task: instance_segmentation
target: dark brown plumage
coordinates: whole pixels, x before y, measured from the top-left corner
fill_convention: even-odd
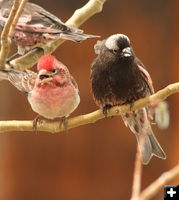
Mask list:
[[[95,102],[105,113],[107,108],[115,105],[130,104],[139,99],[146,97],[150,95],[154,92],[150,76],[139,59],[136,57],[132,48],[128,37],[122,34],[117,34],[111,36],[105,40],[96,42],[98,43],[95,46],[95,51],[98,55],[92,64],[91,71],[92,90]],[[139,110],[122,115],[125,125],[129,127],[135,134],[140,147],[143,154],[143,163],[146,164],[149,162],[152,155],[156,155],[156,156],[164,159],[166,156],[156,139],[153,133],[150,125],[150,121],[153,117],[153,109],[148,107]],[[143,146],[141,146],[141,135],[147,135]]]

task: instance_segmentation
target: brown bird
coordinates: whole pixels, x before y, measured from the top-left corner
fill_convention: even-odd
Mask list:
[[[95,59],[92,64],[91,71],[92,92],[96,103],[104,112],[106,114],[108,108],[116,105],[133,104],[137,99],[144,98],[154,93],[152,82],[149,74],[142,63],[135,55],[134,51],[131,46],[129,38],[125,35],[121,34],[115,34],[102,41],[98,41],[95,47],[95,51],[97,55]],[[121,115],[124,122],[126,126],[130,128],[135,135],[141,151],[143,156],[143,164],[148,164],[152,156],[154,155],[165,160],[166,156],[165,154],[153,133],[151,126],[151,121],[153,118],[153,114],[154,112],[152,107],[149,106]],[[143,144],[142,142],[144,137],[145,135],[145,140]]]

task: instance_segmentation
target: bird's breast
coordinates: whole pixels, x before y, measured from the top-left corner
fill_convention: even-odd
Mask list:
[[[94,96],[96,102],[101,102],[101,104],[106,104],[119,105],[125,103],[131,103],[140,98],[143,98],[146,94],[146,84],[143,80],[139,72],[132,66],[124,66],[114,65],[112,66],[108,66],[104,68],[98,68],[94,74],[92,71],[92,88]]]
[[[40,88],[32,90],[29,94],[28,99],[30,103],[33,110],[37,113],[46,118],[50,119],[54,119],[54,118],[67,116],[73,112],[79,104],[80,100],[77,89],[71,86],[72,85],[68,85],[64,87],[59,87],[53,88],[49,87],[45,88]]]

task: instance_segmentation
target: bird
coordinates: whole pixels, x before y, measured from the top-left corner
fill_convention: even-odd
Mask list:
[[[19,19],[15,28],[13,35],[12,40],[18,47],[18,54],[23,55],[32,49],[39,47],[39,48],[43,48],[43,44],[60,38],[67,40],[71,40],[77,42],[79,42],[89,38],[94,38],[99,36],[87,34],[83,34],[83,30],[79,29],[69,26],[65,25],[59,18],[47,11],[40,6],[30,2],[27,2],[22,14]],[[11,9],[13,4],[13,0],[1,0],[0,7],[0,30],[2,30],[8,18]]]
[[[94,60],[91,65],[91,70],[90,77],[93,97],[96,104],[102,109],[104,114],[106,115],[108,110],[113,106],[120,105],[130,104],[132,108],[132,106],[135,101],[139,99],[147,97],[154,93],[153,83],[151,78],[143,63],[137,58],[131,45],[130,40],[126,35],[119,33],[110,36],[106,39],[97,42],[94,47],[95,52],[97,56]],[[156,138],[152,130],[151,123],[154,118],[154,110],[151,105],[137,110],[126,113],[125,114],[121,113],[122,118],[126,126],[135,134],[139,147],[142,157],[142,164],[148,164],[152,156],[155,156],[162,159],[166,159],[166,155]],[[145,140],[141,139],[144,138]]]
[[[32,110],[41,116],[47,119],[52,120],[59,118],[64,122],[67,117],[77,108],[80,102],[80,99],[78,86],[75,80],[71,75],[67,67],[53,56],[51,55],[45,55],[40,58],[37,65],[37,69],[38,73],[36,73],[30,70],[23,71],[11,70],[7,71],[3,70],[0,70],[0,79],[7,80],[19,90],[23,92],[27,93],[28,101],[30,103]],[[36,124],[33,125],[36,126]]]

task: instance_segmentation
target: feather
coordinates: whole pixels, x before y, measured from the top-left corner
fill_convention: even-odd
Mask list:
[[[135,135],[141,151],[142,153],[143,160],[143,164],[148,164],[150,160],[153,155],[162,159],[166,159],[166,155],[161,147],[153,133],[148,117],[147,110],[146,108],[142,108],[142,109],[134,111],[131,113],[125,114],[123,115],[122,113],[122,118],[126,126],[128,126]],[[144,136],[144,142],[142,145],[142,139]]]
[[[7,79],[19,90],[23,92],[29,93],[27,92],[29,92],[34,88],[35,82],[37,75],[36,73],[29,70],[25,71],[27,72],[23,72],[12,70],[14,71],[7,71],[3,73],[6,73],[7,78],[5,79]],[[1,76],[1,70],[0,72],[0,78]]]

